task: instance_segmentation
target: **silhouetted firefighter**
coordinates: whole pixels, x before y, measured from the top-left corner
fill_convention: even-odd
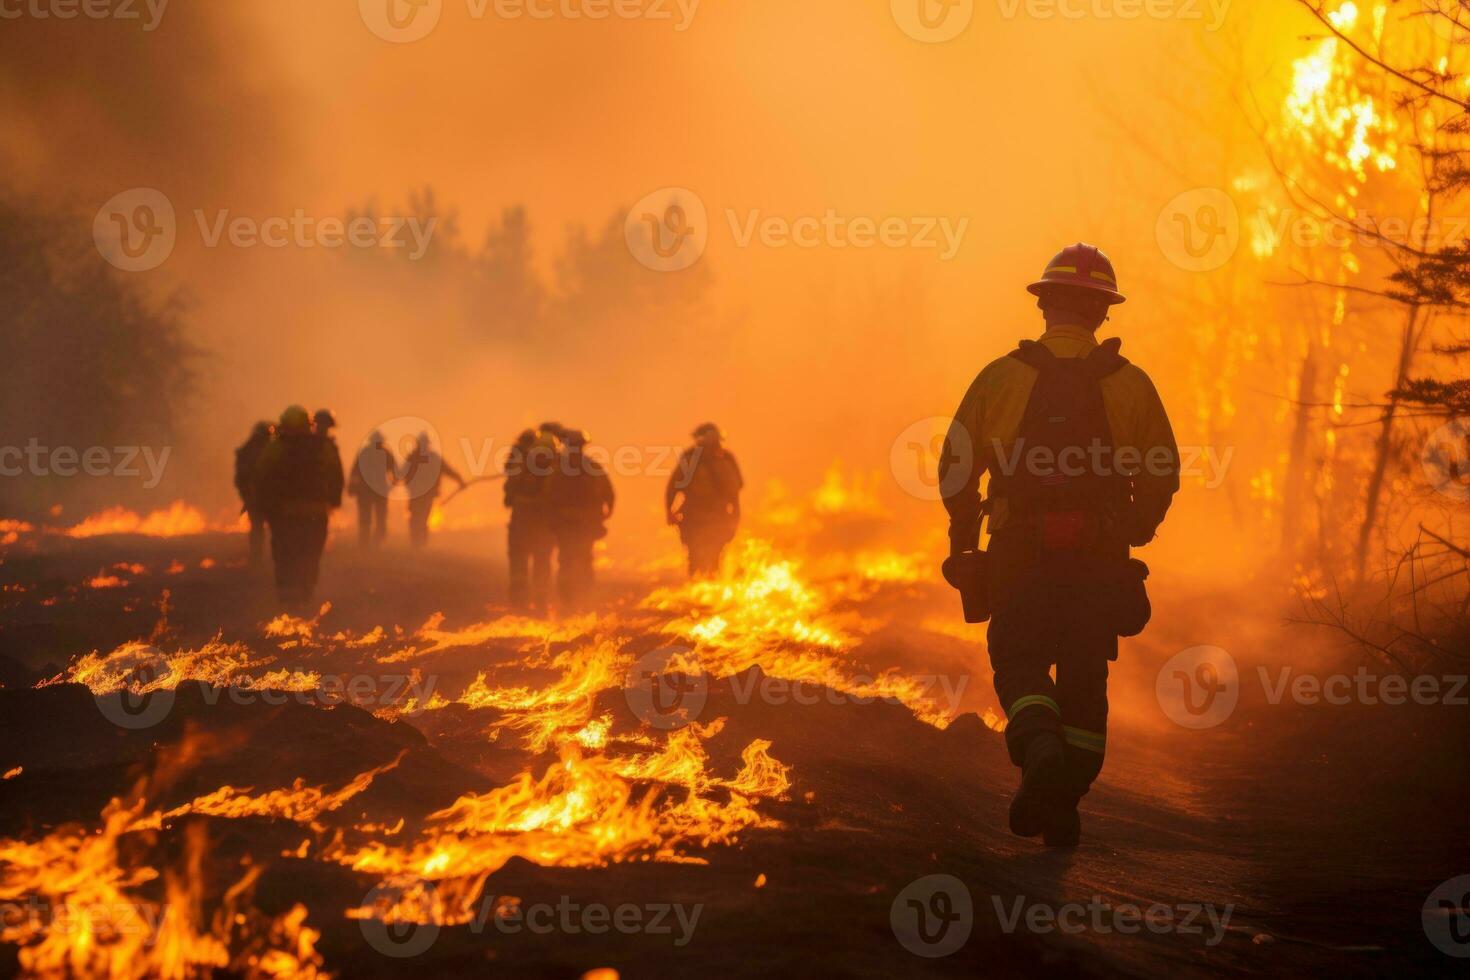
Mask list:
[[[356,456],[349,481],[347,492],[356,499],[359,543],[365,546],[381,543],[387,533],[388,497],[398,478],[398,465],[381,432],[373,431]]]
[[[328,492],[331,505],[333,509],[341,508],[344,489],[344,477],[341,453],[337,443],[330,430],[337,427],[337,419],[332,411],[324,408],[316,411],[313,416],[313,433],[320,442],[323,455],[329,462],[329,481]]]
[[[256,500],[255,489],[255,480],[261,458],[273,435],[273,427],[268,421],[261,421],[256,424],[247,440],[235,452],[234,484],[242,502],[242,512],[249,517],[249,559],[252,565],[259,564],[264,556],[264,546],[267,524],[265,516]]]
[[[1179,487],[1177,446],[1161,400],[1147,374],[1121,356],[1119,340],[1095,341],[1111,306],[1122,302],[1111,261],[1095,247],[1078,243],[1060,252],[1030,289],[1047,324],[1039,342],[1023,341],[1018,350],[989,364],[969,388],[954,418],[940,464],[940,484],[951,522],[946,578],[964,593],[967,619],[978,622],[990,617],[989,646],[997,694],[1008,719],[1006,739],[1011,760],[1023,770],[1021,786],[1010,808],[1010,828],[1021,837],[1043,836],[1049,846],[1073,846],[1081,834],[1077,806],[1102,768],[1106,739],[1108,663],[1117,657],[1119,637],[1139,634],[1151,615],[1144,582],[1149,570],[1128,551],[1152,540]],[[979,551],[981,522],[988,512],[992,536],[989,554]],[[989,498],[982,503],[978,481],[989,471]]]
[[[513,607],[544,611],[549,598],[552,556],[557,544],[551,519],[548,483],[557,461],[558,448],[555,435],[550,431],[525,430],[518,438],[508,456],[505,469],[504,503],[511,513],[508,528],[509,598]]]
[[[692,432],[696,444],[683,452],[666,486],[665,505],[667,522],[679,529],[681,540],[687,550],[690,576],[695,577],[718,573],[722,553],[737,531],[740,520],[740,494],[743,488],[743,478],[735,457],[724,445],[724,433],[715,423],[705,423]]]
[[[429,534],[429,522],[435,502],[440,494],[443,476],[447,476],[463,487],[467,481],[432,448],[428,432],[419,434],[412,452],[408,454],[403,463],[401,482],[408,488],[410,539],[412,546],[421,547],[427,543]]]
[[[595,543],[607,535],[605,523],[613,513],[615,497],[610,479],[603,467],[585,453],[587,434],[579,430],[564,430],[562,451],[548,483],[548,492],[558,551],[558,593],[564,609],[574,611],[584,608],[590,599],[595,579],[594,564]]]
[[[329,511],[339,505],[344,478],[340,458],[333,444],[314,433],[305,409],[293,405],[282,412],[276,438],[263,451],[255,478],[255,498],[269,521],[277,591],[283,601],[294,604],[309,601],[316,587],[322,553],[327,539]]]

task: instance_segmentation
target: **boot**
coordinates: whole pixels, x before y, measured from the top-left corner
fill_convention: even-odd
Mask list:
[[[1022,837],[1033,837],[1044,834],[1064,809],[1067,769],[1063,743],[1058,736],[1050,732],[1036,734],[1026,749],[1021,786],[1012,802],[1009,813],[1009,825],[1012,833]]]
[[[1077,807],[1078,802],[1074,797],[1061,802],[1052,812],[1043,830],[1043,842],[1047,847],[1065,848],[1076,847],[1080,841],[1081,820]]]

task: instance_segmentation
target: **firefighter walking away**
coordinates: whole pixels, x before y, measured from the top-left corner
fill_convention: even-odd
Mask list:
[[[387,516],[389,495],[398,478],[398,465],[381,432],[373,431],[356,456],[346,492],[356,499],[359,544],[363,546],[379,546],[387,534]]]
[[[556,466],[559,449],[554,432],[544,429],[524,431],[510,450],[505,467],[504,504],[510,511],[508,530],[509,597],[512,607],[542,612],[547,608],[552,572],[551,563],[556,544],[547,485]]]
[[[317,583],[321,559],[327,538],[329,512],[340,504],[344,475],[334,443],[313,432],[310,418],[301,406],[291,406],[282,413],[276,437],[261,454],[254,485],[254,498],[269,523],[277,592],[282,601],[296,606],[311,600]]]
[[[462,488],[467,481],[432,448],[429,433],[423,432],[418,435],[413,449],[404,460],[400,482],[407,488],[409,495],[409,513],[410,543],[416,547],[426,546],[429,536],[429,523],[435,503],[440,495],[443,479],[446,475]]]
[[[267,525],[265,516],[256,498],[256,476],[262,456],[272,439],[273,428],[270,422],[262,421],[256,424],[246,442],[236,449],[235,457],[234,483],[242,503],[242,513],[247,515],[249,523],[249,560],[252,565],[258,565],[263,559]]]
[[[586,432],[578,430],[563,430],[563,448],[548,485],[553,526],[556,534],[558,595],[564,611],[582,611],[590,603],[595,582],[594,559],[595,543],[607,535],[606,522],[614,511],[615,497],[610,478],[605,469],[585,452],[588,439]]]
[[[1179,487],[1178,449],[1163,404],[1148,375],[1122,356],[1117,338],[1097,342],[1096,333],[1114,306],[1124,302],[1111,262],[1097,247],[1080,243],[1063,249],[1028,289],[1036,298],[1046,326],[1038,341],[1023,340],[1017,350],[990,363],[969,387],[953,420],[940,463],[940,487],[950,519],[951,554],[945,577],[964,593],[967,619],[990,617],[989,648],[997,695],[1007,717],[1006,740],[1011,759],[1023,772],[1010,812],[1010,829],[1021,837],[1041,836],[1049,846],[1073,846],[1081,836],[1078,804],[1102,769],[1107,737],[1109,663],[1117,658],[1119,637],[1141,633],[1149,617],[1145,565],[1129,552],[1153,539]],[[982,521],[989,517],[990,552],[979,551]],[[978,483],[989,473],[988,496],[982,500]]]
[[[743,478],[735,456],[724,445],[724,433],[715,423],[704,423],[692,433],[696,443],[682,453],[666,487],[665,498],[666,520],[678,529],[687,554],[690,577],[713,575],[718,572],[723,550],[735,536],[740,520],[740,495],[743,488]]]

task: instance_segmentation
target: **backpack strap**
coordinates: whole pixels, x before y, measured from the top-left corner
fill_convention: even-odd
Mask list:
[[[1122,342],[1120,338],[1110,338],[1101,342],[1086,358],[1088,372],[1098,379],[1106,377],[1117,372],[1130,363],[1120,352]]]
[[[1045,345],[1033,340],[1022,340],[1018,348],[1009,355],[1040,371],[1045,372],[1056,366],[1057,359]]]

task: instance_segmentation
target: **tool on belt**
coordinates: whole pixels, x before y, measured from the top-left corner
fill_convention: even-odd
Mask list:
[[[990,619],[992,611],[991,607],[989,573],[989,555],[976,544],[975,548],[953,554],[945,560],[941,569],[946,582],[960,593],[966,623],[983,624]],[[976,526],[977,532],[989,513],[991,502],[987,500],[982,503],[979,519]]]

